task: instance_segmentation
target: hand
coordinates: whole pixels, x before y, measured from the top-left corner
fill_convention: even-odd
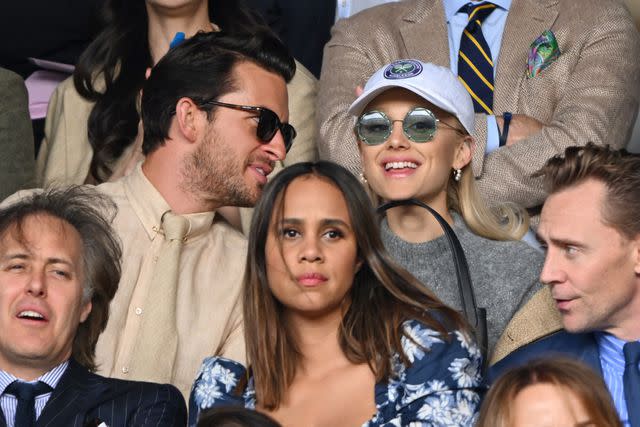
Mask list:
[[[532,117],[524,114],[513,114],[512,119],[510,123],[508,135],[506,143],[507,146],[511,145],[535,135],[541,131],[544,125],[543,123]],[[496,116],[496,121],[501,132],[503,131],[504,120],[502,116]]]

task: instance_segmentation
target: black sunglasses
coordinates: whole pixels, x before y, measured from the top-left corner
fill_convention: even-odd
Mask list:
[[[269,143],[273,138],[278,130],[282,132],[286,152],[289,151],[297,134],[295,128],[288,123],[282,123],[276,113],[266,107],[249,106],[225,103],[213,100],[209,100],[200,103],[201,106],[212,105],[244,111],[248,111],[258,113],[258,124],[256,134],[259,140],[264,143]]]
[[[419,107],[415,107],[408,112],[403,120],[392,120],[384,113],[380,111],[374,110],[366,112],[360,116],[356,124],[356,131],[358,136],[361,141],[368,145],[378,145],[383,143],[390,137],[393,127],[393,123],[398,121],[402,122],[402,128],[405,135],[410,141],[418,143],[423,143],[431,141],[435,136],[438,124],[457,132],[462,135],[466,134],[465,132],[436,118],[435,114],[431,111],[425,108]]]

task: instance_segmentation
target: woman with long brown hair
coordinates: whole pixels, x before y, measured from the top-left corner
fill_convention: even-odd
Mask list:
[[[268,414],[283,425],[348,425],[355,426],[408,425],[471,425],[479,399],[481,356],[461,316],[443,304],[411,275],[391,261],[381,242],[376,218],[368,198],[358,181],[346,169],[328,162],[296,164],[282,171],[266,187],[253,218],[243,295],[243,310],[248,369],[236,362],[218,357],[206,359],[192,390],[190,424],[195,424],[199,410],[226,405],[242,405]]]

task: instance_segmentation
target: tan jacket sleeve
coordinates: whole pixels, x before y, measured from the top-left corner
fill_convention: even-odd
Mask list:
[[[87,176],[93,152],[88,140],[87,123],[93,104],[80,96],[73,83],[73,78],[69,77],[58,86],[50,99],[45,124],[45,134],[37,157],[36,168],[36,178],[38,186],[44,186],[52,184],[83,184]]]
[[[640,36],[627,10],[619,1],[592,1],[581,2],[584,13],[571,15],[567,1],[552,29],[558,38],[561,54],[557,61],[533,79],[522,78],[522,85],[511,89],[516,92],[517,103],[513,113],[527,114],[545,123],[541,132],[512,146],[502,147],[485,156],[485,128],[478,139],[479,143],[473,159],[473,166],[479,188],[489,203],[513,202],[525,207],[534,207],[543,204],[546,194],[539,180],[531,179],[531,174],[541,168],[548,159],[563,152],[567,146],[585,144],[590,141],[600,145],[608,144],[615,148],[623,148],[627,143],[638,111],[640,90]],[[509,60],[510,52],[501,52],[500,61]]]

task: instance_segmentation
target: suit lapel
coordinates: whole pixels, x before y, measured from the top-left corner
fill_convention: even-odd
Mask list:
[[[591,367],[602,377],[603,375],[602,369],[600,361],[599,349],[597,341],[594,333],[586,334],[587,341],[583,348],[581,353],[579,356],[581,360]]]
[[[442,0],[423,0],[419,1],[414,1],[415,7],[404,17],[400,29],[400,33],[407,52],[408,57],[422,60],[446,67],[450,67],[448,37],[448,33]]]
[[[517,95],[520,91],[518,90],[526,77],[526,69],[530,45],[542,32],[552,27],[558,15],[558,0],[513,0],[508,14],[501,45],[495,79],[497,83],[494,95],[494,105],[496,109],[496,114],[500,114],[504,111],[516,111],[518,103]]]
[[[107,384],[101,381],[96,381],[97,377],[92,376],[86,369],[78,364],[74,360],[70,360],[69,367],[54,390],[41,415],[38,419],[37,427],[45,427],[63,425],[67,426],[78,425],[77,421],[84,422],[84,416],[96,403],[101,395],[105,393],[109,388]]]

